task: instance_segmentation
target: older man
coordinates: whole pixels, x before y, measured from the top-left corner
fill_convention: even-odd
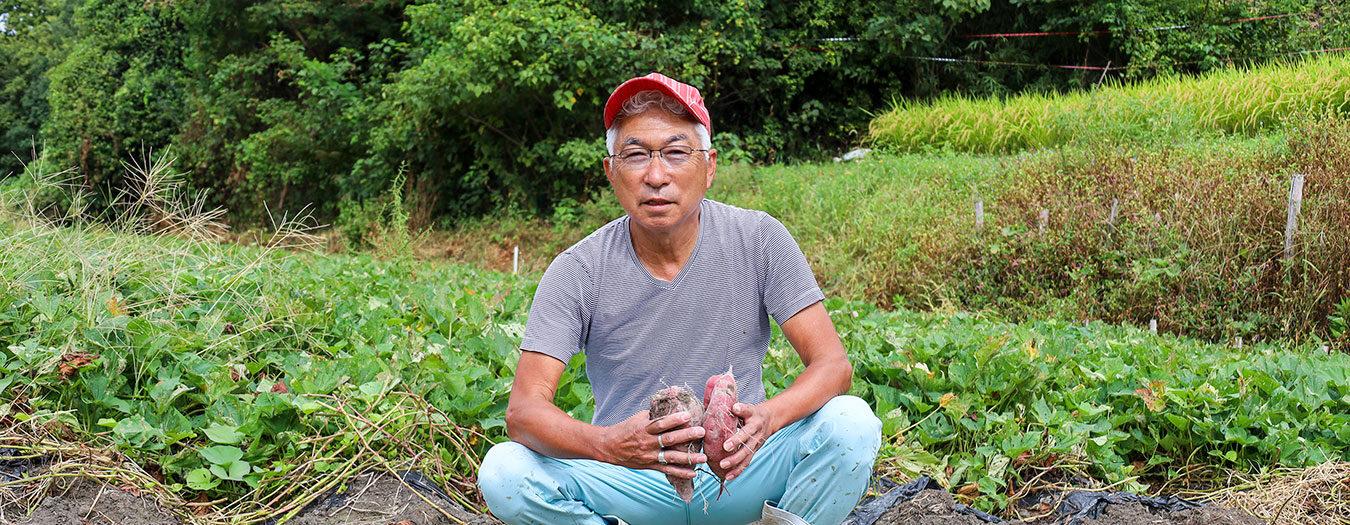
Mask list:
[[[506,417],[510,441],[494,446],[485,457],[479,476],[480,488],[494,515],[510,524],[585,524],[630,523],[635,525],[768,523],[833,525],[842,521],[864,493],[880,442],[880,423],[863,400],[849,395],[852,369],[805,257],[782,223],[762,212],[741,209],[704,198],[716,175],[717,151],[710,146],[710,117],[696,88],[655,73],[623,83],[611,94],[604,111],[608,151],[603,168],[626,215],[602,227],[556,257],[540,281],[528,319]],[[668,385],[688,385],[699,395],[708,376],[734,370],[741,401],[732,409],[745,423],[725,444],[726,493],[719,496],[719,482],[706,467],[707,455],[673,450],[673,446],[703,437],[703,428],[681,428],[688,414],[649,421],[648,397]],[[770,337],[770,315],[775,319],[806,367],[787,390],[767,401],[760,371]],[[597,406],[592,423],[578,422],[552,403],[559,380],[571,357],[583,351]],[[665,475],[694,478],[696,494],[692,505],[680,500]]]

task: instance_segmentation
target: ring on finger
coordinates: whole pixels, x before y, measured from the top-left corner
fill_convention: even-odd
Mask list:
[[[667,464],[667,461],[664,455],[665,450],[662,450],[658,452],[658,462],[661,464]]]
[[[664,449],[665,447],[664,443],[663,442],[662,435],[658,434],[658,441],[659,447]]]

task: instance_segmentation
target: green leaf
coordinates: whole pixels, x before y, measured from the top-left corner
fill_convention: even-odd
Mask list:
[[[113,428],[113,435],[118,442],[129,447],[150,450],[161,450],[164,446],[163,441],[167,436],[159,429],[152,426],[140,415],[133,415],[121,420]]]
[[[222,425],[218,423],[214,423],[204,430],[205,435],[214,442],[224,444],[239,444],[244,435],[238,431],[238,426]]]
[[[376,380],[378,381],[371,381],[363,384],[358,387],[361,392],[366,395],[368,399],[372,399],[380,395],[384,390],[385,386],[383,382]]]
[[[222,477],[230,480],[241,481],[245,475],[251,473],[251,466],[248,462],[240,461],[236,461],[228,464],[227,467],[227,475]]]
[[[206,460],[211,463],[219,465],[226,464],[237,461],[242,458],[243,452],[239,447],[219,445],[201,449],[200,452],[201,456]]]
[[[186,483],[189,488],[201,491],[211,490],[217,487],[220,483],[220,479],[214,475],[206,468],[198,468],[188,473],[186,477]]]

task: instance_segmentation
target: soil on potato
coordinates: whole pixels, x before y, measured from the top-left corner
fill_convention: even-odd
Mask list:
[[[456,521],[446,517],[397,479],[386,475],[367,474],[353,478],[345,494],[322,499],[286,523],[298,525],[459,525]],[[18,525],[182,525],[181,521],[149,498],[140,497],[92,479],[78,479],[65,491],[55,491],[44,499],[32,514],[18,521]],[[501,525],[500,521],[488,515],[475,514],[452,502],[448,502],[434,496],[427,496],[439,507],[467,525]],[[5,509],[5,523],[11,523],[19,509]]]
[[[1141,504],[1140,503],[1109,505],[1099,518],[1082,521],[1084,525],[1265,525],[1264,521],[1236,509],[1211,506],[1174,512],[1155,512]],[[955,512],[955,501],[950,493],[940,490],[923,490],[911,500],[894,505],[881,515],[874,525],[988,525],[983,520]],[[1046,525],[1063,523],[1064,517],[1050,518],[1030,523]]]

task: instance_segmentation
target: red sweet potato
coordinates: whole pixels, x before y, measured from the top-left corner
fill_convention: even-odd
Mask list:
[[[688,411],[692,416],[690,422],[677,428],[690,428],[701,425],[703,421],[704,411],[703,407],[688,389],[676,386],[672,386],[662,390],[651,397],[650,419],[655,420],[665,416]],[[682,500],[688,503],[692,502],[694,487],[693,480],[669,475],[666,477]],[[702,447],[702,439],[697,439],[669,447],[666,449],[689,453],[697,453]]]
[[[737,391],[735,379],[730,368],[727,373],[710,377],[705,388],[703,425],[705,432],[703,442],[709,468],[719,479],[723,480],[723,486],[719,491],[718,499],[725,488],[724,482],[728,472],[720,467],[720,462],[735,452],[724,451],[724,444],[743,424],[741,418],[732,412],[732,407],[737,401]]]

